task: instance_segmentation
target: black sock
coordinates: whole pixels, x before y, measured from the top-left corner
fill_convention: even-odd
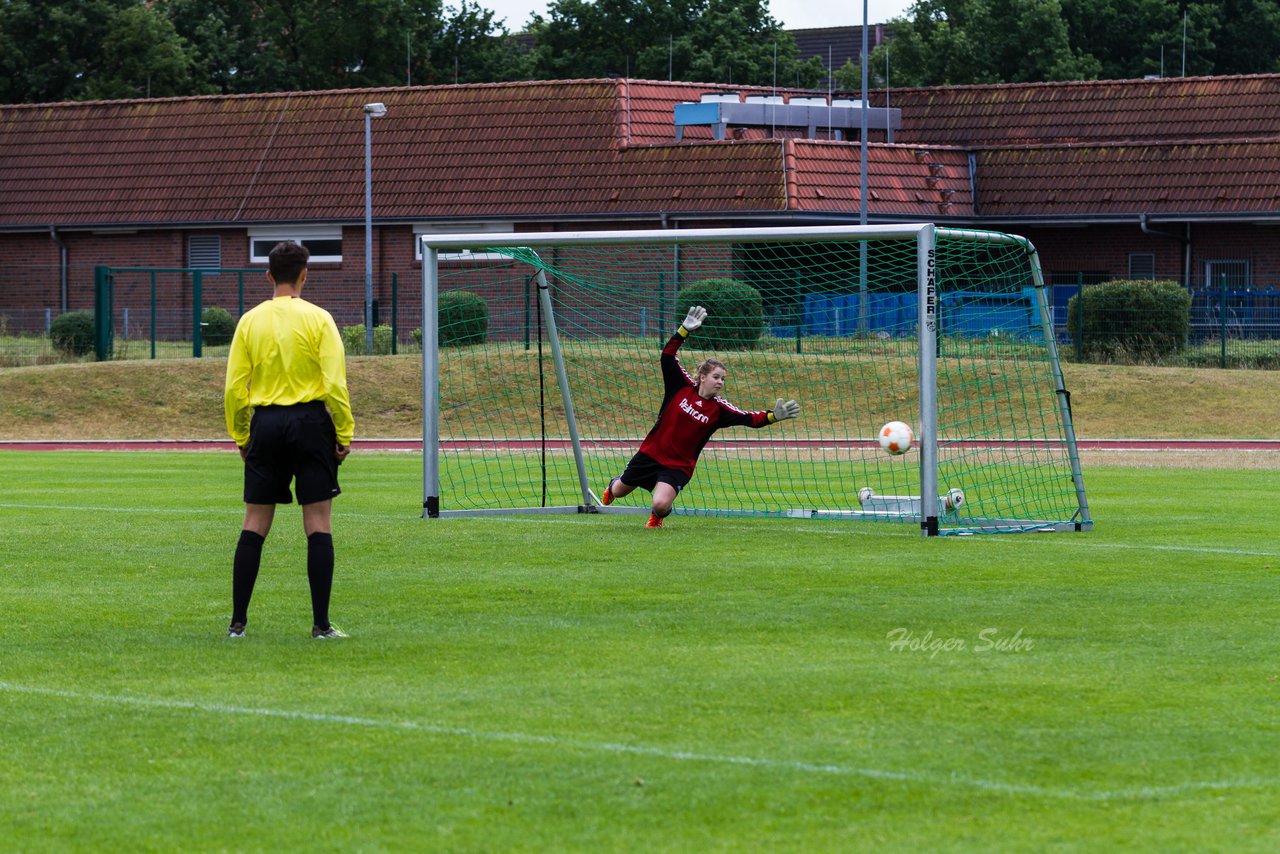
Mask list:
[[[317,532],[307,536],[307,571],[311,592],[313,611],[313,625],[322,629],[330,626],[328,613],[335,561],[332,536],[328,533]]]
[[[233,565],[233,609],[231,623],[247,623],[247,610],[259,570],[264,539],[261,535],[249,530],[242,530],[235,553]]]

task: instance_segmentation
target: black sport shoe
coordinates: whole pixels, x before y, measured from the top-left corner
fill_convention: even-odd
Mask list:
[[[335,626],[331,625],[324,628],[313,626],[311,636],[314,639],[338,639],[347,638],[348,635]]]
[[[245,624],[240,622],[234,622],[229,625],[227,632],[227,638],[243,638],[245,635]]]

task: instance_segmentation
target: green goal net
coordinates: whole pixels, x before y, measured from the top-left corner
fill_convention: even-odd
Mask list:
[[[424,238],[424,515],[530,512],[648,512],[649,493],[639,490],[607,508],[598,499],[611,478],[621,472],[657,418],[663,395],[659,353],[692,303],[708,307],[709,318],[678,353],[686,372],[710,356],[727,365],[723,397],[742,410],[771,410],[779,397],[799,400],[800,417],[759,429],[728,427],[712,436],[674,510],[677,515],[740,515],[908,522],[929,534],[1037,530],[1082,530],[1091,526],[1049,310],[1033,246],[1010,235],[915,226],[652,231]],[[906,454],[890,455],[876,441],[882,424],[903,420],[915,430],[915,444]]]

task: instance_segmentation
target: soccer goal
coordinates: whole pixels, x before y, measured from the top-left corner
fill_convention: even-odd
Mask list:
[[[611,477],[619,474],[655,421],[663,398],[659,352],[692,303],[707,306],[710,316],[679,353],[688,372],[709,356],[727,365],[723,397],[743,410],[772,409],[776,398],[796,398],[801,416],[763,429],[729,428],[716,433],[702,454],[695,475],[676,503],[675,515],[865,520],[917,524],[925,535],[1089,529],[1092,525],[1046,291],[1033,245],[1018,235],[913,225],[620,231],[423,237],[423,513],[430,518],[476,513],[648,513],[648,494],[641,489],[605,508],[599,498]],[[875,436],[889,421],[906,421],[915,431],[916,445],[902,456],[884,453]]]

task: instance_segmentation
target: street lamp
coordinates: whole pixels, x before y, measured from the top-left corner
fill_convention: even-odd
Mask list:
[[[372,203],[371,180],[371,119],[386,115],[387,107],[379,101],[363,105],[365,120],[365,224],[366,242],[365,273],[365,304],[366,352],[372,356],[374,336],[373,322],[372,269]]]

